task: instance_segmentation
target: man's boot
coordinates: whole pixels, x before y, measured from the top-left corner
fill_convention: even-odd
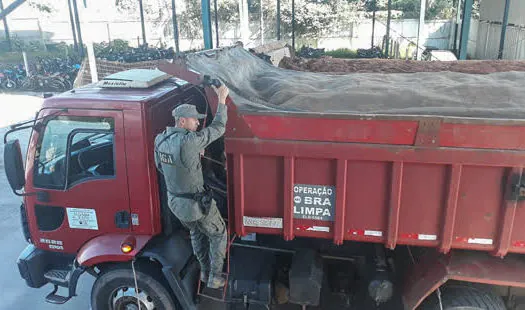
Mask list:
[[[210,274],[210,277],[207,283],[207,286],[208,288],[217,289],[224,287],[226,282],[225,278],[221,275],[218,275]]]

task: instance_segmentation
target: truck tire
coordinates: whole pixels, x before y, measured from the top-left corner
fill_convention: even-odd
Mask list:
[[[443,307],[443,310],[505,310],[507,309],[501,297],[492,291],[490,288],[479,285],[473,285],[465,283],[456,283],[454,284],[446,285],[441,288],[441,299]],[[427,298],[420,308],[422,310],[440,310],[439,300],[434,292],[432,295]]]
[[[93,285],[91,293],[91,310],[121,310],[132,309],[137,306],[137,300],[135,292],[135,286],[132,269],[114,269],[100,274]],[[141,310],[176,310],[180,309],[176,301],[165,284],[160,273],[156,274],[151,274],[136,270],[137,279],[137,283],[139,290],[139,298],[141,301]]]

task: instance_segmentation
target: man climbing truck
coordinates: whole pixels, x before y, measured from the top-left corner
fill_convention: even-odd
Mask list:
[[[216,114],[211,124],[198,133],[199,119],[203,119],[206,115],[198,113],[196,107],[190,104],[182,104],[176,107],[172,112],[175,122],[175,127],[167,127],[165,131],[157,136],[155,140],[155,162],[158,169],[164,176],[168,195],[168,204],[174,215],[189,229],[194,253],[199,262],[201,273],[200,280],[205,283],[211,288],[219,288],[225,286],[225,280],[222,275],[227,243],[227,230],[224,222],[213,198],[213,193],[204,184],[202,173],[200,154],[202,150],[224,134],[227,117],[227,110],[225,102],[228,95],[228,89],[223,85],[215,89],[218,96],[218,104]]]
[[[332,76],[278,69],[237,47],[189,54],[156,70],[131,70],[109,76],[100,82],[46,99],[34,121],[14,126],[5,136],[5,169],[12,190],[24,200],[20,209],[25,239],[30,242],[17,261],[21,276],[34,289],[49,283],[55,287],[45,300],[60,304],[75,296],[78,278],[88,273],[97,278],[90,293],[92,309],[196,309],[197,302],[209,298],[236,308],[279,308],[283,305],[311,309],[514,309],[518,288],[525,287],[525,216],[524,201],[525,129],[519,92],[507,78],[520,81],[520,73],[483,76],[486,95],[468,103],[468,115],[443,90],[450,77],[465,85],[476,79],[467,74],[437,78],[413,98],[399,93],[399,84],[421,79],[421,74]],[[204,75],[220,79],[230,90],[226,134],[206,147],[201,159],[203,181],[213,190],[213,198],[226,223],[228,240],[224,271],[225,287],[214,291],[199,281],[199,263],[193,253],[188,230],[171,214],[165,181],[154,165],[155,137],[168,127],[174,126],[173,109],[188,104],[205,116],[198,130],[209,127],[218,109],[218,99]],[[18,141],[10,139],[10,133],[24,127],[33,128],[24,166]],[[500,103],[490,96],[505,84],[508,96]],[[499,105],[492,113],[483,113],[486,100]],[[441,92],[438,102],[427,96],[433,91]],[[384,84],[369,83],[383,78]]]

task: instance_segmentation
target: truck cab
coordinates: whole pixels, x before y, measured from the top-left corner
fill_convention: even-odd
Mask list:
[[[20,207],[25,237],[29,244],[18,260],[19,269],[28,286],[37,288],[49,283],[55,284],[55,290],[46,297],[49,302],[63,303],[75,295],[76,280],[84,271],[97,275],[127,265],[131,266],[131,259],[140,252],[154,262],[163,266],[158,272],[169,272],[171,277],[163,277],[162,284],[171,278],[181,301],[187,300],[187,307],[193,307],[193,299],[198,271],[187,236],[167,207],[163,180],[156,171],[154,160],[154,138],[168,126],[173,126],[172,109],[183,102],[195,105],[200,113],[207,113],[209,123],[213,116],[204,88],[173,77],[158,70],[133,70],[108,77],[100,83],[74,90],[46,99],[34,122],[26,159],[24,178],[19,180],[24,187],[23,202]],[[206,175],[214,175],[215,186],[223,189],[225,181],[219,181],[222,172],[213,165],[204,163]],[[219,161],[222,140],[208,148],[206,155]],[[8,155],[5,165],[14,168],[16,174],[21,175],[21,166],[9,161]],[[136,271],[140,273],[142,268],[156,268],[149,263],[137,262]],[[11,141],[6,146],[16,156],[17,141]],[[57,286],[66,286],[69,292],[63,296],[57,294]],[[126,297],[122,292],[112,308],[117,309]],[[169,265],[177,262],[176,268],[185,270],[170,270]],[[129,84],[143,82],[144,87]],[[177,245],[177,252],[168,248]],[[159,260],[173,260],[162,264]],[[214,168],[218,173],[218,178],[213,172]]]

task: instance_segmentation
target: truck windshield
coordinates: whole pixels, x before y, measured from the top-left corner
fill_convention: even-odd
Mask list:
[[[71,182],[91,177],[114,175],[113,147],[114,125],[113,119],[109,118],[93,117],[60,116],[47,122],[42,136],[40,137],[35,156],[34,169],[34,185],[38,187],[57,189],[64,188],[66,179],[65,174],[68,169]],[[70,149],[69,169],[65,168],[68,137],[73,134]]]

